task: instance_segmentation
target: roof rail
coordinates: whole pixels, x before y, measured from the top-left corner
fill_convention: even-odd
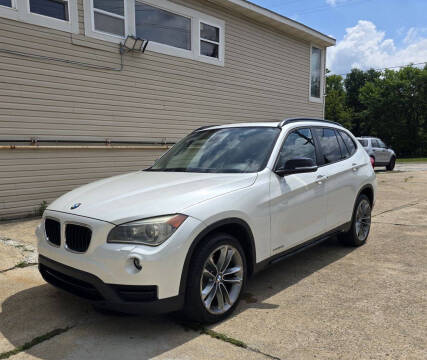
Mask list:
[[[193,129],[193,133],[199,131],[209,128],[218,126],[220,125],[211,125],[207,126],[203,126],[198,128],[194,130]]]
[[[279,128],[281,128],[286,125],[288,124],[297,122],[302,121],[315,121],[320,122],[342,126],[342,125],[336,122],[331,121],[322,119],[308,118],[290,118],[288,119],[282,120],[278,125]]]

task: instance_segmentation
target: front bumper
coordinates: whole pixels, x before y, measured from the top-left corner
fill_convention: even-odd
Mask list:
[[[38,241],[38,250],[40,255],[55,262],[94,276],[105,284],[112,284],[124,286],[156,286],[158,299],[166,299],[179,296],[184,263],[190,247],[194,239],[201,230],[203,223],[189,216],[176,232],[162,245],[155,247],[140,245],[107,243],[108,232],[116,225],[96,219],[82,217],[77,215],[46,210],[42,224],[36,230]],[[68,249],[66,243],[66,224],[77,224],[89,227],[92,231],[92,237],[87,251],[83,253],[77,253]],[[44,225],[46,217],[60,222],[60,245],[55,245],[47,241]],[[136,272],[133,259],[138,258],[143,269]]]
[[[158,299],[158,290],[157,286],[146,285],[142,286],[107,284],[94,275],[59,263],[39,254],[39,270],[45,281],[61,289],[83,298],[93,303],[98,307],[125,313],[137,314],[142,313],[163,313],[176,311],[181,309],[184,304],[184,296],[180,295],[163,299]]]

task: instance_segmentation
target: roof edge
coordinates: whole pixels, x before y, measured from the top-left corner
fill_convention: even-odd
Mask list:
[[[251,11],[252,13],[263,17],[271,23],[271,21],[278,25],[280,24],[293,29],[297,33],[310,37],[313,41],[317,41],[316,40],[326,47],[330,46],[334,46],[336,43],[336,39],[333,38],[322,33],[303,24],[270,10],[246,0],[224,0],[223,3],[228,3],[239,7],[243,9]]]

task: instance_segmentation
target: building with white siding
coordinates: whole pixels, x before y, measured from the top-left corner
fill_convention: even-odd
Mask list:
[[[276,121],[289,117],[324,117],[324,85],[326,48],[335,44],[335,40],[299,23],[243,0],[0,0],[0,220],[35,214],[43,201],[49,202],[65,192],[96,179],[147,167],[173,143],[195,128],[206,125],[256,121]],[[120,54],[119,48],[128,34],[150,40],[145,52],[127,52]]]

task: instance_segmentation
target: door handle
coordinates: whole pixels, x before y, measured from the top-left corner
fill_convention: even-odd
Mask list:
[[[358,170],[359,166],[355,163],[354,164],[353,162],[352,167],[353,172],[356,172]]]

